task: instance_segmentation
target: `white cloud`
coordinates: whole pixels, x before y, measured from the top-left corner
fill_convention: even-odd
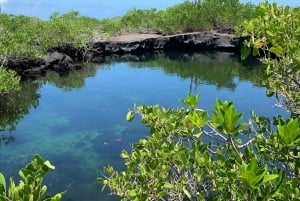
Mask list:
[[[0,4],[5,4],[7,1],[8,0],[0,0]]]

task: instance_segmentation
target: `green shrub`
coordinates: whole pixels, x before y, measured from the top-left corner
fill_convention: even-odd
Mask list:
[[[157,31],[169,34],[177,32],[181,32],[205,30],[213,29],[223,31],[231,31],[239,24],[246,19],[250,19],[256,15],[256,11],[255,6],[249,3],[245,4],[241,4],[238,0],[207,0],[203,1],[193,2],[188,1],[169,7],[164,10],[148,9],[144,10],[135,8],[129,11],[122,17],[101,20],[102,28],[106,33],[115,34],[124,31],[134,32],[153,31]]]
[[[47,186],[42,184],[44,175],[51,169],[56,169],[49,161],[44,161],[39,155],[35,155],[33,160],[18,172],[21,178],[20,182],[17,185],[11,177],[9,186],[6,185],[6,181],[4,175],[0,172],[0,201],[60,201],[64,193],[59,193],[53,196],[46,196]]]
[[[51,48],[68,44],[77,47],[87,47],[94,37],[102,37],[99,33],[99,22],[97,19],[80,16],[79,11],[71,11],[65,14],[54,13],[47,22],[34,17],[29,17],[22,15],[16,16],[3,13],[0,14],[0,46],[1,44],[0,55],[1,60],[4,60],[6,56],[12,55],[26,57],[38,57],[47,53],[47,51]]]
[[[112,35],[116,34],[121,32],[122,29],[124,29],[121,22],[122,18],[120,17],[115,17],[110,19],[108,18],[107,18],[100,20],[100,26],[104,33],[106,33],[106,36],[109,37]]]
[[[0,96],[5,94],[20,90],[20,84],[19,86],[20,81],[20,77],[18,77],[15,71],[5,69],[3,66],[0,66]]]
[[[237,112],[232,102],[217,100],[215,107],[211,114],[206,111],[197,108],[199,97],[189,95],[183,102],[188,108],[171,109],[161,108],[157,106],[137,106],[134,111],[129,111],[126,117],[129,121],[133,120],[135,114],[140,114],[143,123],[150,128],[150,136],[145,138],[134,144],[132,152],[122,151],[121,156],[127,169],[123,171],[117,171],[111,166],[104,168],[105,176],[98,178],[98,182],[111,189],[112,193],[119,195],[124,200],[232,200],[296,200],[300,198],[299,181],[300,134],[299,119],[293,118],[285,120],[281,117],[275,117],[273,122],[266,118],[256,116],[253,112],[250,122],[244,122],[242,113]]]
[[[268,88],[267,95],[271,96],[275,94],[279,99],[280,104],[296,115],[300,116],[300,52],[299,48],[300,44],[300,8],[291,8],[282,6],[278,6],[275,3],[271,5],[263,2],[258,8],[259,15],[255,18],[244,23],[239,30],[241,36],[247,38],[241,51],[243,59],[252,53],[255,56],[260,56],[260,60],[267,66],[264,74],[265,78],[263,84]]]

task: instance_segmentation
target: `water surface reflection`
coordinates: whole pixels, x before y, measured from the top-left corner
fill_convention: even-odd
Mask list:
[[[50,192],[68,190],[64,200],[71,201],[119,200],[106,194],[109,192],[100,192],[100,187],[96,182],[96,177],[100,175],[103,166],[110,164],[122,169],[122,162],[119,156],[121,149],[130,149],[132,143],[148,134],[148,130],[137,120],[131,123],[126,122],[125,115],[134,104],[159,104],[165,107],[183,107],[178,99],[184,98],[189,90],[194,94],[200,94],[201,100],[199,107],[210,110],[212,109],[216,98],[236,101],[237,109],[248,114],[248,110],[255,109],[259,113],[271,116],[281,111],[273,107],[275,100],[264,95],[264,89],[259,86],[259,78],[261,66],[257,64],[242,63],[236,55],[229,53],[175,53],[170,52],[139,55],[108,56],[100,58],[101,64],[88,64],[82,69],[60,78],[57,74],[49,73],[45,77],[23,83],[23,89],[21,93],[7,100],[2,99],[0,103],[2,136],[14,136],[14,142],[0,148],[0,171],[7,175],[17,177],[17,170],[29,161],[35,153],[40,153],[44,158],[49,160],[56,166],[56,170],[50,173],[46,179]]]

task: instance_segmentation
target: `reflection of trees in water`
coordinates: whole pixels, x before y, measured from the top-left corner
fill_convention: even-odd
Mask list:
[[[85,79],[88,77],[93,77],[96,75],[97,69],[94,64],[85,64],[81,69],[70,71],[69,73],[63,74],[61,75],[55,72],[47,72],[47,75],[39,79],[43,81],[43,83],[50,83],[57,87],[66,91],[68,91],[74,89],[82,88],[85,84]]]
[[[28,81],[24,81],[21,85],[21,90],[17,93],[12,94],[0,97],[0,129],[3,130],[14,130],[19,121],[28,113],[31,107],[37,108],[36,107],[38,106],[39,102],[40,95],[38,92],[39,87],[40,89],[40,84],[37,82]]]
[[[86,77],[95,77],[98,68],[109,68],[110,64],[117,62],[130,62],[129,65],[136,68],[141,68],[145,67],[158,68],[162,69],[166,74],[175,74],[180,77],[186,79],[190,79],[190,91],[195,90],[201,83],[205,83],[214,85],[218,88],[226,88],[232,90],[236,88],[235,79],[250,81],[258,86],[260,73],[259,63],[252,64],[250,59],[246,64],[240,62],[239,57],[231,53],[218,52],[216,53],[192,53],[164,53],[144,54],[139,57],[131,55],[128,56],[124,55],[120,57],[108,57],[102,60],[103,64],[85,64],[81,69],[72,71],[68,74],[62,75],[52,72],[48,72],[47,75],[36,80],[28,80],[21,83],[21,92],[7,96],[0,97],[0,130],[14,130],[20,120],[29,112],[30,108],[38,106],[40,95],[37,90],[44,84],[49,83],[57,87],[66,91],[76,88],[80,88],[84,86]],[[0,132],[0,144],[7,144],[15,140],[13,136],[2,136]]]
[[[190,91],[194,90],[202,83],[214,85],[218,88],[226,88],[232,90],[236,88],[235,78],[241,80],[250,81],[254,84],[259,85],[259,78],[261,67],[259,63],[254,61],[249,61],[246,63],[241,62],[236,54],[223,52],[207,53],[202,52],[186,53],[178,53],[174,52],[172,53],[160,53],[148,58],[143,61],[132,62],[129,64],[133,67],[156,67],[161,69],[168,74],[175,74],[182,78],[191,80]]]
[[[7,136],[1,135],[0,138],[0,147],[2,144],[6,145],[10,144],[10,143],[15,141],[15,137],[13,136]]]
[[[32,80],[29,79],[21,82],[21,90],[17,93],[12,94],[5,96],[0,96],[0,131],[9,130],[14,130],[19,122],[25,115],[29,113],[30,108],[35,108],[39,105],[39,101],[40,95],[38,91],[43,84],[47,83],[51,83],[55,85],[55,86],[64,90],[70,90],[75,88],[79,88],[83,87],[85,82],[85,78],[95,76],[97,68],[96,69],[95,64],[86,64],[82,69],[78,70],[71,71],[70,73],[64,75],[60,75],[55,72],[48,72],[46,76]],[[0,145],[7,145],[15,140],[14,136],[5,136],[0,134]],[[99,66],[99,64],[96,65]]]
[[[40,93],[39,95],[38,91],[41,85],[37,82],[29,81],[25,81],[21,83],[21,90],[17,93],[11,94],[4,96],[0,96],[0,130],[14,130],[19,122],[25,115],[29,113],[30,108],[34,107],[35,109],[39,104]],[[5,145],[9,144],[15,140],[14,136],[10,136],[0,135],[0,145],[4,144]]]

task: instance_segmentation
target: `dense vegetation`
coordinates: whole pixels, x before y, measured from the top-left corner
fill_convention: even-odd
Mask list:
[[[253,111],[249,121],[243,119],[243,114],[236,111],[233,102],[216,100],[215,108],[210,112],[198,108],[199,97],[190,94],[182,101],[186,107],[175,109],[168,109],[157,106],[137,106],[125,116],[130,122],[136,115],[140,115],[143,123],[150,127],[150,136],[134,144],[132,152],[122,151],[121,156],[125,162],[126,170],[119,172],[110,167],[105,168],[106,176],[97,179],[104,187],[109,187],[111,191],[126,200],[300,200],[300,133],[299,118],[300,96],[299,92],[300,62],[299,42],[300,38],[300,9],[285,7],[264,3],[257,8],[250,4],[240,4],[238,0],[201,0],[192,2],[187,1],[162,11],[133,9],[123,16],[110,19],[99,20],[82,17],[74,11],[64,15],[53,14],[47,22],[24,16],[0,15],[0,58],[2,65],[10,55],[17,56],[35,57],[45,54],[50,47],[68,45],[87,48],[93,37],[98,37],[97,33],[101,29],[107,36],[125,31],[157,31],[165,33],[172,33],[180,31],[211,30],[232,31],[239,24],[239,33],[247,38],[242,49],[242,57],[245,58],[252,53],[256,56],[261,56],[261,61],[266,64],[264,84],[268,88],[267,95],[277,95],[292,114],[288,119],[278,116],[271,119],[256,115]],[[17,188],[12,180],[10,190],[6,188],[4,176],[0,173],[0,200],[21,200],[42,200],[46,188],[41,186],[42,176],[53,166],[36,155],[33,162],[19,172],[23,180]],[[15,74],[1,68],[0,75],[0,93],[3,95],[18,87],[18,79]],[[60,200],[62,194],[58,194],[52,198],[46,198],[50,200]],[[32,192],[27,189],[37,190]]]
[[[88,45],[94,35],[99,23],[97,19],[80,16],[79,12],[75,11],[60,15],[57,13],[52,14],[47,22],[34,17],[30,17],[21,15],[17,16],[6,14],[4,13],[0,14],[0,42],[1,46],[0,51],[0,60],[5,61],[5,57],[10,56],[33,57],[37,57],[46,54],[49,49],[54,47],[66,45],[71,45],[76,47]]]
[[[271,5],[267,4],[262,4],[258,10],[258,16],[250,21],[246,21],[241,28],[240,34],[249,39],[245,42],[242,51],[243,55],[247,56],[252,52],[254,56],[261,56],[261,61],[266,65],[264,85],[268,88],[268,95],[273,95],[274,93],[279,96],[282,106],[287,108],[290,111],[296,115],[300,115],[300,48],[300,7],[292,9],[288,7],[278,6],[275,4]]]
[[[37,18],[20,15],[16,16],[3,13],[0,13],[0,63],[1,61],[0,70],[0,96],[8,93],[12,91],[18,91],[20,87],[19,86],[20,79],[15,72],[6,69],[5,64],[9,57],[21,57],[34,58],[42,56],[46,54],[48,50],[54,47],[59,47],[69,45],[73,47],[81,47],[81,51],[86,51],[93,38],[94,37],[98,37],[96,30],[98,29],[99,23],[97,19],[80,16],[79,12],[75,11],[74,11],[61,15],[55,12],[48,21],[43,21]]]
[[[20,89],[20,77],[18,77],[15,71],[10,70],[6,69],[2,66],[0,66],[0,97],[8,93],[14,92],[15,91],[19,91]]]
[[[189,95],[183,102],[188,108],[171,109],[161,108],[157,106],[138,106],[127,114],[127,119],[132,120],[135,114],[140,115],[144,124],[150,127],[151,132],[149,137],[142,139],[134,145],[132,152],[123,151],[121,154],[127,169],[119,172],[110,167],[105,168],[106,176],[97,180],[106,186],[125,200],[272,200],[297,200],[300,194],[299,187],[299,147],[300,131],[298,119],[285,120],[279,116],[274,118],[274,125],[266,118],[256,116],[252,111],[252,118],[250,122],[243,120],[243,114],[236,111],[233,102],[216,100],[215,109],[210,113],[197,108],[199,97]]]
[[[148,9],[149,10],[133,9],[129,11],[123,16],[110,19],[104,19],[100,21],[102,29],[109,34],[114,34],[126,31],[131,32],[144,32],[155,31],[168,34],[178,32],[212,30],[218,30],[224,32],[232,32],[236,26],[242,23],[246,19],[250,19],[256,15],[256,11],[255,6],[249,3],[245,4],[241,4],[238,0],[206,0],[202,1],[196,1],[194,2],[186,1],[182,3],[168,8],[164,10]]]

